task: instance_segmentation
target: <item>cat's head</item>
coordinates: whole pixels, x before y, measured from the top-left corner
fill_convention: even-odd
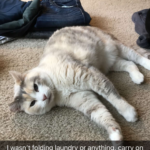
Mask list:
[[[49,111],[54,105],[54,88],[52,84],[49,80],[49,79],[48,75],[45,74],[35,70],[31,70],[33,71],[29,71],[26,73],[22,74],[18,72],[14,71],[10,71],[10,73],[12,76],[15,82],[14,89],[14,100],[9,106],[11,111],[15,112],[19,111],[23,111],[29,114],[34,115],[43,114]]]

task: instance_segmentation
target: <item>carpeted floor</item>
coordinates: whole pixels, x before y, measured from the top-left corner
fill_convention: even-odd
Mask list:
[[[13,86],[14,84],[12,79],[8,72],[8,71],[13,70],[23,72],[36,66],[42,53],[47,40],[38,40],[20,39],[7,44],[5,44],[0,46],[0,140],[104,140],[109,138],[105,130],[99,127],[79,112],[76,111],[69,108],[55,108],[50,112],[44,115],[40,116],[30,116],[24,113],[20,113],[14,114],[9,111],[8,105],[13,99]],[[104,29],[116,37],[129,46],[131,45],[136,46],[135,42],[138,37],[134,30],[134,25],[131,20],[131,17],[134,12],[139,10],[144,9],[149,7],[149,0],[143,0],[145,1],[137,0],[81,0],[83,6],[87,12],[89,12],[92,18],[91,25]],[[150,140],[150,71],[145,70],[144,68],[140,67],[141,72],[145,75],[145,83],[141,85],[137,85],[132,82],[129,77],[127,73],[113,73],[109,74],[109,77],[112,81],[122,96],[123,96],[137,109],[139,116],[139,121],[135,123],[128,123],[117,113],[115,109],[103,100],[102,101],[104,102],[118,122],[119,122],[122,129],[125,140]]]

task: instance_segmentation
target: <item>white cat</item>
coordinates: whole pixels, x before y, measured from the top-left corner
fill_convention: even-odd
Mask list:
[[[106,108],[95,95],[94,92],[102,96],[114,106],[119,113],[129,122],[135,122],[137,119],[137,114],[133,106],[130,105],[117,91],[111,81],[104,75],[110,71],[124,71],[128,72],[133,82],[137,84],[142,84],[144,77],[135,64],[139,64],[150,71],[150,60],[140,55],[132,49],[125,46],[119,42],[110,38],[112,37],[99,29],[94,27],[67,27],[55,32],[49,40],[45,48],[45,51],[38,66],[23,74],[13,71],[10,72],[15,81],[14,100],[10,105],[10,110],[15,112],[18,111],[24,111],[29,114],[34,115],[43,114],[51,110],[52,107],[56,106],[65,106],[74,108],[82,112],[89,117],[99,125],[103,126],[108,132],[110,140],[115,141],[122,140],[123,138],[120,127],[118,124]]]

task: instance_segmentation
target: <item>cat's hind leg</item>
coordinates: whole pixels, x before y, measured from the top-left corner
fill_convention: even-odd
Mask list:
[[[110,80],[105,76],[100,73],[96,68],[92,67],[88,69],[90,69],[92,74],[93,74],[93,83],[92,81],[90,85],[92,89],[92,90],[103,96],[106,100],[110,102],[124,118],[129,122],[133,122],[137,121],[137,114],[134,107],[132,106],[121,96],[120,95]]]
[[[70,71],[72,74],[68,79],[73,81],[72,82],[75,90],[76,89],[79,91],[91,90],[102,96],[115,107],[120,114],[128,121],[131,122],[135,122],[137,119],[137,114],[133,106],[132,106],[121,96],[120,95],[110,80],[102,73],[96,68],[92,66],[89,67],[81,65],[80,63],[80,65],[76,63],[75,65],[71,64]],[[65,80],[67,81],[69,80]],[[71,87],[71,84],[70,85]]]
[[[128,72],[133,82],[137,84],[141,84],[144,80],[144,76],[143,75],[139,70],[137,66],[132,61],[128,61],[124,59],[118,58],[117,59],[114,65],[112,66],[111,71],[123,71]]]
[[[141,55],[133,49],[126,46],[119,42],[117,42],[117,47],[119,51],[119,56],[122,58],[135,62],[135,63],[140,65],[149,70],[150,70],[150,61],[149,59],[144,57],[144,56]]]
[[[82,112],[86,115],[88,116],[95,122],[100,126],[104,127],[107,131],[109,135],[110,140],[115,141],[121,141],[123,138],[121,131],[121,129],[119,125],[115,120],[113,117],[104,105],[103,105],[92,91],[81,91],[83,92],[79,92],[72,94],[71,94],[70,98],[67,104],[68,107],[72,107]]]

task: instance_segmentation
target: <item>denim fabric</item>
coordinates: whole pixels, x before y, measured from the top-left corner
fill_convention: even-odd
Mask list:
[[[29,2],[23,2],[19,0],[0,0],[0,25],[5,23],[20,19],[21,17],[22,19],[22,15],[26,8],[30,5],[31,1]]]
[[[49,38],[54,32],[56,30],[66,26],[83,25],[88,25],[91,19],[88,13],[86,13],[83,9],[79,0],[52,0],[42,0],[41,5],[43,11],[41,14],[40,9],[38,12],[33,19],[32,19],[26,24],[25,24],[21,27],[14,28],[12,29],[11,27],[6,29],[5,30],[1,28],[0,31],[0,35],[8,37],[12,37],[19,38],[17,37],[36,38]],[[16,2],[20,0],[9,0]],[[34,24],[37,28],[33,28]],[[26,3],[29,6],[30,3]],[[21,13],[23,14],[23,12],[27,9],[23,9],[25,10]],[[2,0],[5,1],[9,1],[7,0]],[[26,6],[28,6],[27,5],[23,5]],[[37,18],[38,16],[38,20]]]
[[[52,27],[58,28],[67,26],[80,25],[88,25],[91,20],[91,19],[88,13],[84,11],[81,5],[80,0],[42,0],[41,5],[42,9],[42,13],[37,19],[35,26],[35,28],[54,28]]]

